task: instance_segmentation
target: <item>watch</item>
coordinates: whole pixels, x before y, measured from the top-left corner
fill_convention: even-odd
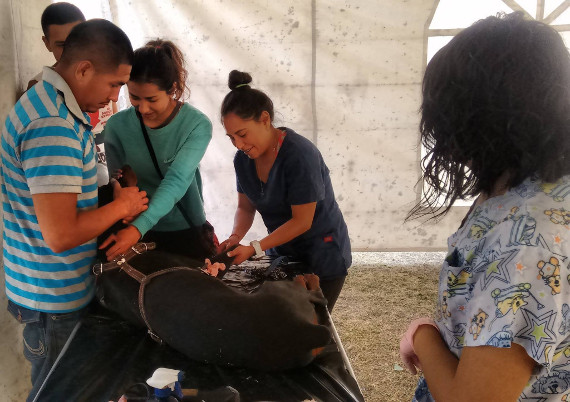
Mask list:
[[[259,241],[255,240],[253,241],[251,241],[250,244],[254,249],[256,253],[256,254],[251,257],[251,259],[256,260],[258,260],[266,256],[262,249]]]

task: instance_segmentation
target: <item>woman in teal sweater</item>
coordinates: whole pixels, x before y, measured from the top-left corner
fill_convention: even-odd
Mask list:
[[[188,104],[180,101],[186,89],[186,73],[182,53],[171,41],[155,40],[136,50],[130,78],[127,84],[132,107],[116,114],[109,119],[104,131],[105,145],[110,173],[121,173],[122,166],[129,165],[134,171],[138,179],[137,185],[149,195],[150,203],[147,211],[129,220],[129,226],[106,239],[101,248],[109,247],[107,257],[111,259],[126,251],[140,240],[156,242],[158,248],[196,258],[203,258],[213,255],[217,244],[213,229],[206,219],[203,205],[202,186],[199,165],[213,134],[210,120],[201,112]],[[141,119],[150,140],[162,178],[156,168],[146,143],[141,123]]]

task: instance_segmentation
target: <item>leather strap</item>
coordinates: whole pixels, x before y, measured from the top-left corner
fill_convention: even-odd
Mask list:
[[[265,272],[264,275],[266,278],[270,276],[275,269],[280,266],[285,266],[287,265],[289,261],[287,256],[280,256],[273,260],[270,265]]]
[[[148,243],[139,242],[133,246],[125,253],[116,258],[110,262],[104,263],[95,264],[92,269],[93,273],[97,276],[102,274],[103,272],[114,269],[121,268],[124,263],[128,261],[135,256],[156,248],[156,243],[152,242]]]
[[[148,332],[152,339],[162,344],[162,340],[153,330],[148,320],[144,306],[145,293],[146,285],[154,278],[161,275],[172,272],[183,270],[189,270],[194,271],[194,269],[186,267],[173,267],[158,271],[149,275],[144,275],[134,268],[127,263],[129,270],[125,270],[126,273],[140,283],[138,302],[139,310],[147,328]]]
[[[138,304],[142,319],[147,327],[148,332],[152,339],[162,344],[161,338],[153,330],[148,320],[144,306],[145,292],[146,285],[155,277],[168,273],[184,270],[191,271],[195,271],[195,269],[187,267],[173,267],[161,270],[148,275],[142,273],[130,265],[128,261],[135,256],[156,248],[156,243],[138,243],[129,250],[129,251],[119,258],[105,264],[98,264],[93,267],[93,271],[95,275],[99,275],[106,271],[118,268],[122,270],[128,275],[140,283],[138,298]],[[202,269],[206,267],[204,265]]]

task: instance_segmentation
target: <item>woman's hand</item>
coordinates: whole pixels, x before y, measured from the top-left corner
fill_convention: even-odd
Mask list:
[[[222,242],[220,244],[217,250],[218,254],[223,252],[227,250],[233,246],[238,244],[240,240],[237,234],[233,233],[229,238]]]
[[[136,227],[131,225],[126,228],[121,230],[115,234],[110,235],[101,245],[98,249],[104,249],[110,245],[111,245],[106,253],[107,259],[110,261],[114,259],[121,254],[125,253],[127,251],[139,241],[141,237],[141,235],[139,231]]]
[[[205,267],[201,270],[204,272],[210,275],[215,277],[217,276],[219,271],[223,271],[226,269],[225,264],[219,262],[212,264],[210,260],[209,259],[205,259]]]
[[[432,319],[424,317],[425,318],[419,318],[411,322],[407,330],[402,337],[400,343],[400,357],[406,368],[414,375],[417,373],[416,367],[421,370],[422,370],[418,357],[416,355],[413,345],[414,334],[421,325],[431,325],[439,331],[439,330],[436,324]]]
[[[230,257],[235,257],[233,261],[233,264],[238,265],[242,263],[244,261],[248,259],[255,254],[255,250],[252,246],[248,246],[240,245],[233,250],[226,254]]]
[[[128,225],[132,223],[140,214],[133,216],[125,217],[122,221],[123,224]]]

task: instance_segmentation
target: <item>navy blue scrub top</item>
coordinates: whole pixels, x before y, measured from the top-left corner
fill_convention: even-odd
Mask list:
[[[237,185],[237,191],[245,194],[261,215],[269,234],[292,218],[291,205],[297,205],[317,202],[313,223],[309,230],[287,243],[273,249],[267,250],[268,254],[286,255],[304,263],[309,267],[308,271],[317,274],[322,280],[329,280],[345,276],[352,261],[350,242],[346,224],[336,201],[328,169],[318,149],[307,139],[287,128],[279,128],[287,133],[268,176],[267,183],[261,182],[257,175],[254,160],[249,158],[245,153],[238,151],[234,157]]]

